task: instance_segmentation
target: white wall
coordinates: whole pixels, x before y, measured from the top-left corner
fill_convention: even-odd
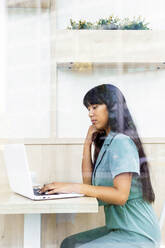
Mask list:
[[[88,73],[82,72],[77,72],[60,68],[58,70],[58,97],[57,101],[58,105],[57,122],[57,133],[59,137],[85,137],[89,126],[91,123],[88,116],[88,112],[83,105],[83,97],[88,90],[97,85],[104,83],[110,83],[119,87],[125,96],[128,105],[138,129],[139,133],[142,137],[165,137],[165,132],[164,125],[165,121],[164,110],[165,103],[164,96],[165,87],[164,83],[165,73],[165,69],[156,70],[156,67],[145,68],[129,69],[125,71],[118,70],[117,65],[115,69],[107,68],[98,68]]]
[[[7,83],[0,86],[1,94],[1,109],[4,108],[0,115],[0,138],[46,138],[50,137],[50,130],[53,106],[51,106],[51,98],[52,94],[51,90],[50,73],[51,68],[50,59],[50,29],[49,11],[44,11],[40,12],[40,9],[10,9],[8,17],[8,54]],[[81,72],[75,72],[63,69],[58,69],[57,90],[57,133],[58,137],[85,137],[87,129],[90,124],[86,110],[82,104],[82,100],[85,93],[93,86],[103,83],[112,83],[120,87],[126,97],[129,106],[131,110],[142,137],[165,137],[165,132],[163,124],[165,116],[161,114],[164,106],[163,94],[164,92],[164,78],[165,74],[164,70],[157,70],[151,67],[151,70],[145,72],[146,68],[136,69],[120,72],[116,64],[116,69],[109,68],[105,69],[98,68],[89,73]],[[72,7],[72,3],[83,11],[88,1],[81,2],[72,0],[69,6],[66,0],[65,10]],[[120,4],[114,1],[114,8],[118,8],[120,12]],[[57,6],[58,10],[57,14],[60,14],[59,5],[65,2],[62,0]],[[96,7],[102,11],[101,2],[99,2]],[[90,5],[94,4],[94,0],[90,0]],[[79,15],[74,8],[74,15]],[[63,15],[63,22],[66,20]],[[93,12],[90,12],[91,16]]]
[[[164,13],[165,5],[165,0],[132,0],[116,0],[118,1],[110,0],[103,0],[99,1],[93,0],[72,0],[68,1],[64,0],[56,0],[57,4],[57,27],[60,29],[64,29],[68,26],[70,26],[70,18],[77,21],[81,19],[84,20],[88,20],[93,22],[99,19],[99,18],[108,17],[112,14],[121,18],[129,17],[130,18],[141,16],[148,22],[151,24],[148,26],[154,30],[159,29],[165,30],[164,22],[165,24],[165,17]]]
[[[5,112],[1,115],[0,130],[0,138],[24,138],[28,137],[33,138],[42,138],[50,136],[50,82],[50,33],[49,12],[45,10],[40,13],[41,9],[8,9],[8,21],[7,25],[8,37],[7,51],[8,49],[7,76],[7,82],[3,88],[1,86],[1,92],[4,97],[5,107]]]
[[[6,1],[2,0],[0,2],[0,116],[5,110],[5,94],[4,96],[5,91],[6,75],[6,34],[6,15],[5,2]]]

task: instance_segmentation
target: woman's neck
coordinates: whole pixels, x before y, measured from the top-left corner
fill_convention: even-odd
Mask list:
[[[110,132],[111,130],[109,126],[105,131],[106,133],[106,135],[107,137]]]

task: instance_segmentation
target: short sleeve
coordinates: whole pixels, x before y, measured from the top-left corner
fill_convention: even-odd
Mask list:
[[[112,177],[113,178],[119,174],[127,172],[138,173],[136,174],[140,175],[140,173],[139,156],[137,148],[133,140],[128,136],[123,134],[120,134],[115,137],[110,146],[110,150],[109,148],[110,154],[110,166]]]

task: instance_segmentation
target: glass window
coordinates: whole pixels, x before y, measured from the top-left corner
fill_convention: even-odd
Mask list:
[[[50,106],[51,98],[51,80],[50,76],[51,72],[50,51],[50,12],[48,8],[29,8],[31,7],[20,8],[12,7],[7,9],[7,30],[8,34],[7,51],[7,82],[2,88],[5,99],[1,100],[4,104],[5,108],[5,112],[3,112],[3,121],[0,125],[0,138],[45,138],[50,137],[50,120],[51,110]]]

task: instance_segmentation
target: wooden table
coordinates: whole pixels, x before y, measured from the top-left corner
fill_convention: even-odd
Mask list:
[[[96,198],[88,197],[83,197],[63,199],[50,200],[36,201],[31,200],[19,195],[12,192],[0,192],[0,214],[24,214],[24,248],[41,248],[41,214],[50,213],[94,213],[98,212],[98,204]]]

